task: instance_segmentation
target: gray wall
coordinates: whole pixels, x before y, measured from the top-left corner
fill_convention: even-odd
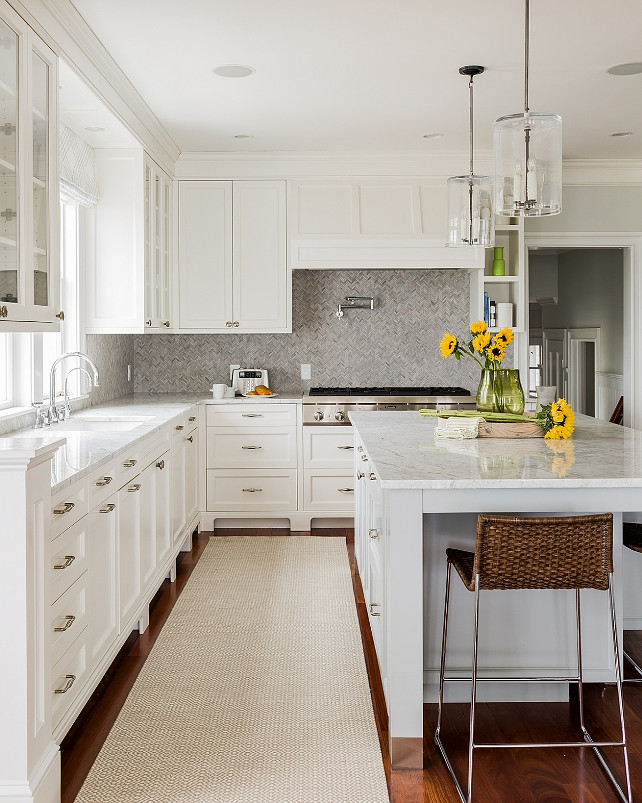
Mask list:
[[[542,328],[577,328],[600,327],[600,371],[618,373],[623,373],[623,262],[622,251],[618,249],[578,249],[558,255],[558,304],[554,306],[544,306],[542,312]]]
[[[562,200],[563,211],[559,215],[525,219],[525,234],[532,232],[642,232],[642,186],[564,186]]]
[[[273,390],[304,390],[315,385],[459,385],[476,392],[480,369],[471,361],[444,360],[439,351],[439,341],[446,330],[461,336],[468,332],[470,309],[469,273],[465,270],[408,270],[330,270],[293,272],[293,330],[292,334],[142,335],[135,338],[135,391],[156,393],[179,392],[207,392],[214,382],[229,382],[229,364],[268,369]],[[375,310],[348,310],[340,320],[335,315],[337,304],[350,295],[375,296]],[[312,379],[307,382],[300,379],[300,363],[312,364]]]

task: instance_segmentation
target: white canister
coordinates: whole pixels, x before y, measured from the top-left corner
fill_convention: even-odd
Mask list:
[[[227,385],[222,383],[220,384],[214,384],[211,389],[214,399],[222,399],[225,397]]]
[[[513,304],[506,302],[497,302],[496,307],[496,322],[497,328],[502,329],[507,327],[511,328],[513,325]]]
[[[557,391],[556,386],[536,386],[537,402],[536,411],[538,411],[543,407],[556,401],[556,395]]]

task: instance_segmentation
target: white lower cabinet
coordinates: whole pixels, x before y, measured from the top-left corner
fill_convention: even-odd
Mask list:
[[[117,497],[118,539],[119,619],[119,632],[130,631],[132,627],[128,626],[138,609],[141,595],[141,494],[142,484],[136,479],[119,490]]]
[[[297,476],[296,469],[288,470],[264,469],[250,470],[236,469],[207,469],[207,491],[208,509],[214,511],[251,511],[256,512],[289,511],[296,510],[297,498]]]
[[[197,472],[198,468],[197,418],[193,410],[176,419],[190,431],[162,429],[76,483],[52,496],[50,566],[51,687],[54,737],[59,742],[64,736],[129,634],[145,616],[148,603],[172,568],[181,541],[198,514]],[[172,530],[171,505],[175,496],[181,499],[182,529]],[[173,448],[177,442],[181,468],[179,490],[172,486]],[[171,436],[171,430],[181,434],[180,440]]]
[[[88,548],[88,605],[90,612],[90,625],[89,658],[92,665],[98,664],[119,633],[118,561],[118,530],[117,495],[113,495],[89,513],[89,528]]]
[[[185,534],[185,529],[191,523],[198,511],[198,424],[197,415],[192,412],[177,420],[173,425],[172,436],[171,483],[171,525],[173,542],[177,543]]]
[[[333,511],[345,515],[352,515],[354,510],[354,439],[352,426],[311,426],[303,427],[303,506],[306,511],[329,513]]]

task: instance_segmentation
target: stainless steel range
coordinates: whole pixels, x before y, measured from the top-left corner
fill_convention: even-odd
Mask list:
[[[303,425],[349,425],[348,412],[359,410],[366,411],[389,410],[417,410],[421,408],[464,409],[476,409],[476,398],[465,389],[460,387],[370,387],[360,388],[338,387],[315,387],[310,389],[309,394],[303,397]]]

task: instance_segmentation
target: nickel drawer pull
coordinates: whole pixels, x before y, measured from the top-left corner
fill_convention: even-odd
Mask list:
[[[376,475],[372,472],[370,472],[369,477],[370,480],[375,481],[376,481]]]
[[[184,429],[184,426],[182,425],[177,425],[176,427],[175,425],[175,430],[180,431]]]
[[[242,446],[241,448],[244,450],[255,450],[262,449],[262,446],[250,445],[246,445],[248,446]]]
[[[190,436],[185,439],[191,443],[193,443],[193,436]]]
[[[245,414],[241,414],[242,417],[263,417],[263,414],[251,413],[247,413]]]
[[[126,489],[128,493],[133,493],[139,491],[141,488],[141,484],[134,484]]]
[[[137,460],[135,459],[128,459],[121,465],[124,467],[128,468],[133,467],[137,464]]]
[[[156,467],[162,470],[165,468],[165,464],[164,460],[159,460],[161,461],[156,462]]]
[[[368,459],[367,455],[363,454],[361,457],[362,461],[367,461]]]
[[[55,694],[63,694],[69,691],[73,685],[76,679],[76,675],[70,674],[65,676],[66,682],[65,686],[61,689],[54,689]]]
[[[264,489],[258,488],[243,488],[241,491],[251,493],[260,492]]]
[[[358,480],[361,479],[363,479],[365,477],[365,473],[358,470],[357,469],[356,475]]]
[[[353,450],[354,448],[354,446],[350,445],[344,445],[340,446],[337,446],[337,449],[342,450]]]
[[[196,416],[190,416],[188,419],[189,422],[193,422],[196,421]]]
[[[65,555],[63,563],[54,564],[54,569],[59,570],[65,569],[71,565],[75,559],[75,555]]]
[[[371,539],[376,540],[380,538],[380,536],[377,529],[376,528],[372,528],[370,529],[369,530],[369,535]]]
[[[342,488],[340,488],[336,489],[340,492],[345,493],[352,493],[354,492],[354,488],[346,487]]]
[[[65,615],[66,622],[64,626],[54,627],[54,632],[64,632],[72,626],[75,621],[76,617],[73,615]]]
[[[101,513],[111,513],[116,508],[116,504],[112,503],[108,503],[104,508],[100,508],[99,511]]]
[[[75,507],[75,503],[71,502],[66,502],[61,506],[53,509],[53,513],[57,515],[63,515],[71,511]]]
[[[102,487],[107,485],[110,484],[113,478],[110,476],[105,476],[95,482],[95,486]]]
[[[381,612],[379,611],[375,611],[374,608],[376,607],[380,607],[380,603],[371,603],[369,607],[370,613],[373,616],[381,616]]]

